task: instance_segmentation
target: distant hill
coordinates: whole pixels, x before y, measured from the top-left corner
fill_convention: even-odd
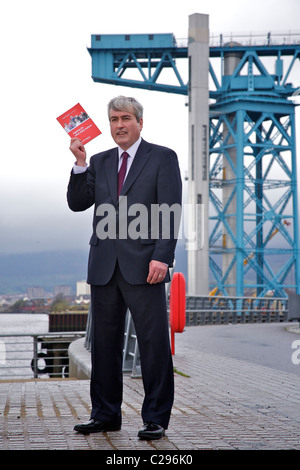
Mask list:
[[[12,294],[25,293],[27,288],[31,286],[37,286],[42,287],[51,292],[54,286],[61,285],[70,285],[75,294],[76,288],[76,281],[85,280],[86,276],[88,252],[83,251],[52,251],[48,252],[41,252],[16,254],[0,255],[0,294]]]
[[[54,287],[60,285],[68,285],[72,287],[73,294],[76,294],[76,282],[82,280],[86,279],[87,273],[88,251],[80,250],[82,251],[55,251],[17,254],[0,255],[0,294],[19,294],[26,293],[27,288],[34,286],[42,287],[48,292],[52,292]],[[176,271],[183,272],[186,277],[186,254],[183,245],[179,245],[176,255]]]
[[[48,292],[52,292],[55,286],[64,285],[72,286],[73,295],[76,293],[76,282],[80,280],[85,280],[87,275],[88,250],[69,251],[56,251],[16,254],[0,254],[0,295],[7,294],[21,294],[26,293],[27,288],[34,286],[42,287]],[[187,282],[187,254],[184,243],[181,239],[177,244],[175,271],[183,273]],[[286,260],[286,255],[273,257],[271,264],[275,274],[280,269]],[[250,271],[245,279],[245,283],[255,280],[255,273]],[[291,275],[289,280],[292,281]]]

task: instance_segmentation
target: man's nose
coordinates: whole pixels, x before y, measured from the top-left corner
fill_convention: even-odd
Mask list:
[[[117,127],[120,128],[124,127],[124,124],[122,120],[120,118],[117,122]]]

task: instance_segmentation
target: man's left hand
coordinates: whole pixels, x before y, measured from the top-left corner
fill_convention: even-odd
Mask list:
[[[164,263],[159,261],[153,260],[152,260],[149,265],[149,273],[147,278],[147,282],[151,284],[155,284],[161,282],[165,277],[167,272],[168,266]]]

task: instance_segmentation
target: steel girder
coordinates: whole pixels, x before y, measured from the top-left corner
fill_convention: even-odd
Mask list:
[[[210,238],[210,266],[213,277],[212,286],[217,286],[222,295],[228,295],[228,290],[234,287],[238,296],[245,295],[246,287],[250,292],[255,289],[257,296],[265,296],[270,290],[276,296],[287,296],[286,288],[299,290],[299,249],[296,168],[296,156],[294,126],[294,107],[292,103],[286,105],[286,112],[281,115],[270,110],[269,103],[257,99],[255,104],[237,100],[224,106],[215,105],[211,111],[210,158],[211,165],[210,176],[211,225]],[[224,270],[217,260],[227,252],[230,262]],[[228,282],[229,275],[235,269],[236,286]],[[230,188],[226,201],[223,201],[225,187]],[[224,168],[230,168],[231,178],[227,179]],[[288,277],[292,272],[293,281]]]

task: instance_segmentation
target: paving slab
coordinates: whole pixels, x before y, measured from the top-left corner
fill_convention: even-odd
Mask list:
[[[296,375],[238,360],[200,352],[184,346],[178,345],[174,356],[175,378],[175,400],[170,425],[165,437],[158,441],[141,441],[136,434],[142,424],[140,414],[143,397],[142,379],[124,375],[123,423],[121,431],[84,435],[74,432],[74,425],[89,419],[90,407],[89,380],[55,379],[43,379],[23,381],[0,382],[0,450],[102,450],[114,452],[124,451],[131,452],[148,450],[152,452],[187,455],[194,451],[205,450],[300,450],[300,380]]]

